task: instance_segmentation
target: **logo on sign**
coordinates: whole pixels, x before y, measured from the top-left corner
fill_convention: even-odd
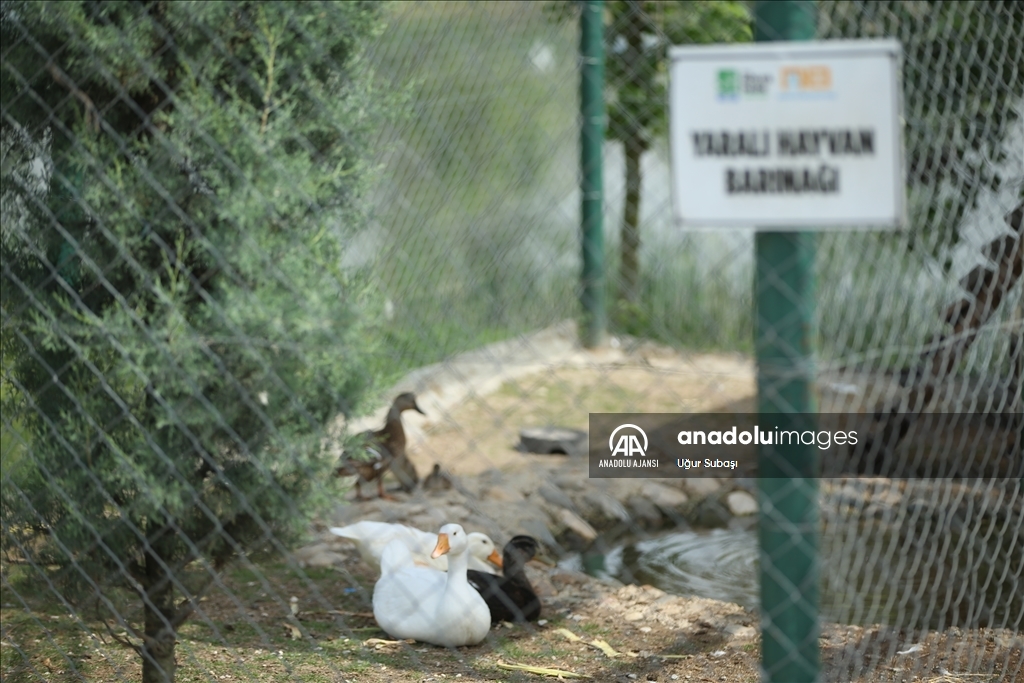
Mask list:
[[[738,100],[742,97],[766,97],[773,77],[769,74],[762,74],[751,72],[743,72],[733,69],[718,69],[717,74],[717,95],[719,100]]]
[[[719,70],[717,75],[718,85],[718,95],[719,99],[735,99],[739,97],[739,74],[734,70]]]
[[[789,65],[780,67],[780,94],[783,98],[807,96],[816,97],[833,95],[833,87],[832,70],[827,66],[821,65],[799,66]]]
[[[638,426],[631,424],[623,424],[614,429],[609,438],[609,447],[612,456],[622,456],[631,457],[635,456],[644,457],[648,446],[647,434]],[[616,434],[622,433],[616,441]],[[640,441],[642,437],[642,446]]]

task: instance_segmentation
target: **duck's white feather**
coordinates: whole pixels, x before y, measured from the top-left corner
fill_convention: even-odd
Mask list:
[[[385,546],[381,560],[382,575],[374,587],[373,612],[379,626],[396,639],[412,639],[437,645],[451,647],[476,644],[485,639],[490,627],[490,612],[484,599],[467,581],[468,541],[462,526],[447,523],[439,532],[447,535],[449,546],[449,567],[447,573],[411,564],[412,554],[399,538]]]
[[[380,569],[382,574],[390,574],[395,572],[404,567],[412,567],[416,565],[412,554],[407,545],[399,539],[395,539],[386,546],[383,551],[380,558]]]
[[[333,534],[354,541],[361,556],[366,563],[375,568],[380,567],[383,550],[391,541],[400,540],[409,548],[415,563],[446,571],[448,567],[447,554],[435,559],[429,557],[437,542],[437,534],[427,532],[404,525],[372,521],[363,521],[343,527],[334,527],[330,529]],[[468,568],[493,574],[497,574],[497,567],[488,560],[492,552],[498,557],[493,541],[485,534],[475,532],[468,534],[469,548],[469,559]]]

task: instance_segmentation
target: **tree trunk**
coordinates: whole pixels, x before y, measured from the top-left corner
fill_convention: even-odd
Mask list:
[[[147,552],[145,569],[149,588],[147,592],[148,600],[144,601],[145,641],[142,647],[142,683],[173,683],[176,669],[175,653],[176,637],[174,619],[176,615],[173,586],[155,557]]]
[[[153,642],[148,642],[143,647],[143,656],[142,683],[173,683],[176,669],[175,652],[175,640],[173,636],[169,639]],[[149,612],[147,608],[147,630],[149,621]]]
[[[628,318],[635,314],[634,306],[639,300],[639,216],[641,181],[640,160],[647,146],[644,136],[646,118],[643,111],[637,111],[638,103],[625,106],[626,111],[614,135],[623,141],[626,171],[625,196],[621,228],[620,253],[619,303],[628,304],[624,308],[620,306],[620,313],[625,312]],[[629,76],[629,88],[638,88],[649,93],[650,81],[654,74],[646,72],[643,40],[645,29],[649,30],[643,3],[634,1],[627,3],[626,23],[623,29],[626,47],[622,56],[626,64],[636,64]]]
[[[619,299],[632,304],[637,303],[639,298],[639,249],[640,245],[639,218],[641,179],[640,163],[642,154],[646,146],[639,135],[629,136],[624,142],[626,167],[626,190],[621,231],[620,287]]]

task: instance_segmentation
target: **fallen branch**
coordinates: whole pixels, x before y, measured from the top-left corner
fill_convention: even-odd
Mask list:
[[[369,638],[362,642],[363,645],[373,645],[376,650],[388,646],[414,643],[415,641],[410,639],[408,640],[394,640],[394,641],[377,638]]]
[[[584,642],[582,638],[573,633],[567,629],[563,628],[556,628],[553,632],[561,635],[571,642]]]
[[[581,638],[567,629],[563,628],[554,629],[554,633],[561,635],[571,642],[580,642],[600,650],[608,657],[613,659],[617,657],[625,656],[630,657],[637,657],[637,653],[625,652],[618,652],[605,641],[601,639],[597,639],[590,641],[586,641]]]
[[[596,639],[588,643],[588,644],[601,650],[604,654],[610,658],[621,657],[619,656],[633,657],[637,657],[638,653],[626,652],[619,652],[614,649],[605,641],[601,639]]]
[[[373,612],[353,612],[337,610],[328,610],[327,612],[330,614],[334,614],[342,616],[351,616],[369,618],[374,618]]]
[[[590,678],[590,676],[564,670],[549,668],[524,665],[509,664],[499,661],[496,665],[499,669],[524,671],[538,675],[562,678]]]

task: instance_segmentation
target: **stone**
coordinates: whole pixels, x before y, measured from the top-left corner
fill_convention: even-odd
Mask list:
[[[751,515],[757,513],[758,507],[756,499],[750,494],[744,491],[733,491],[726,496],[726,504],[730,512],[735,516],[742,516]]]
[[[636,601],[642,594],[640,587],[632,584],[625,586],[617,592],[617,596],[620,600],[627,601]]]
[[[293,554],[300,567],[329,567],[344,561],[344,556],[331,550],[326,543],[320,543],[296,549]]]
[[[599,491],[589,491],[584,494],[584,500],[591,505],[597,508],[606,519],[622,521],[628,521],[632,518],[622,504],[607,494]]]
[[[690,522],[697,526],[707,528],[722,528],[727,526],[731,518],[731,514],[727,508],[715,497],[708,497],[699,502],[692,511],[690,517]]]
[[[524,567],[524,571],[535,593],[542,598],[549,598],[557,596],[557,591],[549,575],[549,570],[537,568],[528,564]]]
[[[587,541],[592,541],[597,538],[597,533],[592,526],[572,511],[561,507],[556,513],[555,517],[558,522]]]
[[[634,622],[643,619],[643,613],[639,611],[632,611],[626,613],[623,617],[624,620],[628,622]]]
[[[690,493],[699,497],[703,497],[711,495],[718,492],[722,486],[719,479],[712,477],[694,477],[685,480],[685,486]]]
[[[577,490],[585,490],[589,488],[593,485],[593,480],[589,480],[574,473],[558,475],[554,476],[553,480],[556,485],[562,489]]]
[[[741,640],[750,640],[756,637],[758,631],[754,628],[749,626],[729,625],[725,629],[734,639]]]
[[[654,481],[645,481],[641,487],[640,494],[654,505],[664,510],[676,510],[684,505],[688,502],[688,497],[685,493],[674,488]]]
[[[571,510],[575,510],[575,505],[569,496],[557,486],[552,483],[544,483],[538,488],[538,492],[545,500],[554,505]]]
[[[583,573],[561,568],[556,568],[549,573],[548,577],[552,585],[555,589],[560,591],[564,589],[568,586],[583,586],[591,581],[591,577]]]
[[[641,591],[642,601],[648,602],[666,597],[666,593],[662,590],[654,586],[646,584],[641,587]]]
[[[642,495],[631,495],[626,502],[626,506],[634,518],[655,526],[662,521],[662,513],[652,502]]]

